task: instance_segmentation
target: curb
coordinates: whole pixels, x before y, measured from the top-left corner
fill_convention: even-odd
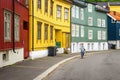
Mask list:
[[[76,56],[71,57],[63,60],[54,65],[41,74],[39,75],[35,78],[32,80],[41,80],[45,78],[47,76],[58,67],[62,64],[66,62],[75,58],[80,57],[80,55],[76,55]]]

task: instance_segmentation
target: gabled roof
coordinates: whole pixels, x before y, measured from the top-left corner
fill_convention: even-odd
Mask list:
[[[120,21],[120,13],[115,11],[109,11],[111,12],[107,15],[109,16],[115,20]]]

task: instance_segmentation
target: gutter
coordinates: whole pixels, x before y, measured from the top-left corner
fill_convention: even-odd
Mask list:
[[[32,0],[32,51],[34,51],[34,0]]]
[[[15,10],[15,2],[16,1],[12,0],[12,10],[13,14],[12,12],[13,23],[12,21],[13,29],[13,33],[12,31],[13,35],[12,33],[13,36],[12,43],[13,41],[12,45],[14,54],[15,52],[16,54],[15,49],[15,40],[14,29],[15,31],[14,26],[15,28],[14,23],[15,25],[14,21],[16,20],[14,18],[15,14],[14,16]]]

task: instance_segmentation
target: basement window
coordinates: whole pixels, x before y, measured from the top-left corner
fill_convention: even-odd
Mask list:
[[[2,58],[4,62],[8,61],[8,54],[6,53],[5,52],[2,56]]]

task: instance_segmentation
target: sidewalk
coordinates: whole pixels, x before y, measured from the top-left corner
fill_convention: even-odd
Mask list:
[[[27,60],[17,63],[13,65],[1,68],[0,69],[0,80],[40,80],[40,76],[41,78],[41,80],[43,76],[44,77],[46,77],[44,76],[48,74],[45,74],[50,72],[50,70],[51,70],[63,63],[68,60],[69,60],[78,56],[78,58],[80,54],[78,53],[74,53],[76,54],[57,54],[57,56],[51,57],[46,57],[38,59],[32,60]],[[48,68],[49,68],[51,67],[53,68],[48,70]],[[60,61],[65,61],[61,63],[58,62],[62,62]],[[55,66],[53,67],[52,67],[53,65]],[[58,64],[56,63],[58,63],[60,63]],[[54,65],[56,64],[58,65]],[[42,77],[41,76],[42,73]]]

